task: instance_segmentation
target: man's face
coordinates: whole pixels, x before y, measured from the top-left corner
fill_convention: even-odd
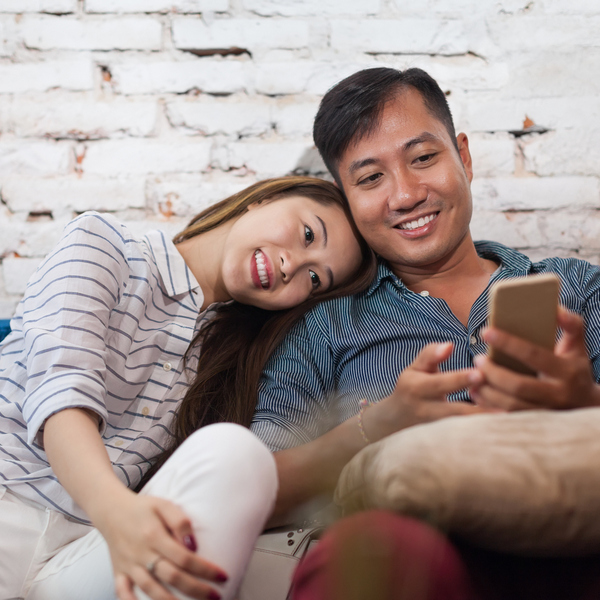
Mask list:
[[[445,263],[465,240],[470,238],[468,234],[472,208],[470,185],[472,178],[471,160],[466,135],[458,135],[458,153],[444,125],[428,111],[419,92],[409,87],[385,105],[378,128],[370,135],[349,146],[339,164],[339,176],[358,228],[370,246],[380,255],[389,261],[397,275],[407,270],[433,269]]]

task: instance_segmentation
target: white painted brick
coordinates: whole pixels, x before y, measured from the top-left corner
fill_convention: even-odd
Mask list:
[[[345,0],[304,0],[300,2],[296,0],[243,0],[244,8],[262,16],[273,16],[277,15],[289,17],[300,16],[311,16],[318,17],[338,15],[365,16],[378,14],[381,8],[380,0]]]
[[[169,120],[174,127],[182,127],[193,133],[200,133],[211,135],[218,133],[240,136],[256,136],[268,132],[271,128],[271,103],[260,98],[250,99],[245,96],[233,96],[229,98],[191,97],[168,103],[167,112]]]
[[[272,62],[262,63],[257,65],[255,86],[258,93],[270,95],[287,94],[298,94],[307,90],[310,77],[313,75],[315,68],[315,63],[308,61],[298,61],[293,67],[287,62]]]
[[[41,258],[6,257],[2,262],[2,267],[5,284],[5,289],[8,294],[23,294],[26,288],[27,283],[29,279],[35,272],[41,262]]]
[[[479,0],[424,0],[418,3],[413,3],[402,0],[394,0],[393,6],[397,12],[403,15],[419,16],[426,15],[438,15],[441,17],[451,16],[456,17],[465,17],[466,15],[479,14],[485,11],[487,5],[485,1]]]
[[[472,184],[473,199],[476,210],[518,211],[529,210],[549,210],[563,208],[583,209],[588,208],[595,208],[600,206],[600,180],[593,177],[523,177],[519,178],[479,178],[474,180]]]
[[[496,135],[495,137],[476,135],[469,137],[469,145],[473,163],[474,177],[498,177],[504,175],[513,175],[515,168],[515,142],[507,136]]]
[[[19,42],[18,29],[19,26],[17,22],[19,17],[15,15],[4,15],[0,17],[0,56],[13,56],[17,50]]]
[[[243,142],[228,144],[228,168],[240,168],[244,167],[256,175],[258,179],[289,174],[298,169],[303,169],[309,156],[312,158],[312,141],[297,142],[281,141],[277,140],[266,142]]]
[[[123,94],[176,93],[183,93],[196,89],[207,93],[220,94],[233,93],[246,90],[251,83],[254,69],[253,65],[245,60],[233,59],[219,59],[206,58],[194,60],[177,62],[173,61],[146,62],[134,61],[112,65],[111,70],[116,88]]]
[[[225,174],[216,172],[217,174],[164,176],[150,178],[148,185],[148,196],[150,205],[156,214],[180,216],[189,220],[196,214],[219,201],[224,199],[256,182],[255,177],[233,178]]]
[[[600,172],[600,149],[598,142],[600,131],[596,123],[590,123],[588,127],[584,129],[556,131],[537,136],[525,143],[524,150],[526,169],[540,175],[586,175],[597,176]]]
[[[42,92],[54,88],[62,88],[68,90],[82,91],[93,89],[94,84],[93,73],[93,63],[87,59],[78,59],[76,60],[49,60],[45,62],[31,63],[16,63],[0,65],[0,93]]]
[[[300,101],[294,97],[286,97],[278,100],[276,108],[274,112],[274,120],[277,132],[281,135],[286,136],[297,136],[299,135],[311,137],[314,119],[319,107],[319,100],[308,102]]]
[[[0,12],[16,13],[35,12],[44,12],[61,14],[71,13],[77,11],[77,0],[2,0],[0,3]]]
[[[517,52],[525,50],[552,50],[559,48],[566,50],[576,48],[586,49],[592,46],[600,47],[600,17],[592,16],[570,16],[564,15],[559,18],[544,16],[520,15],[511,17],[503,16],[488,20],[487,27],[492,39],[500,45],[504,40],[511,39],[510,52]]]
[[[1,196],[12,212],[52,212],[54,216],[63,214],[90,210],[107,211],[114,211],[132,208],[145,208],[145,177],[113,179],[101,177],[73,175],[59,178],[3,177],[0,181]]]
[[[82,162],[83,172],[87,174],[100,174],[104,175],[131,174],[193,172],[200,172],[209,166],[212,142],[199,139],[181,139],[177,138],[166,141],[135,139],[126,139],[118,141],[101,141],[88,143],[85,157]]]
[[[247,49],[251,51],[261,48],[281,48],[294,49],[308,46],[309,38],[309,28],[307,22],[282,19],[221,19],[215,20],[208,26],[198,18],[182,17],[174,19],[172,25],[173,39],[176,47],[182,49],[225,49],[234,47]]]
[[[464,30],[462,21],[458,20],[414,19],[409,18],[400,20],[332,20],[331,47],[339,51],[358,51],[378,53],[439,54],[464,54],[470,49],[468,43],[468,32]]]
[[[74,154],[71,144],[48,141],[31,142],[21,141],[1,141],[0,146],[0,176],[13,175],[13,174],[38,176],[67,174],[73,170]]]
[[[133,100],[117,98],[111,101],[98,102],[89,97],[74,101],[52,97],[50,100],[39,96],[34,99],[19,99],[11,103],[9,111],[10,127],[17,135],[25,137],[32,136],[45,136],[59,138],[85,138],[92,139],[112,136],[117,137],[124,135],[139,136],[149,136],[153,131],[158,117],[158,103],[154,100]]]
[[[467,126],[470,131],[509,131],[522,129],[526,116],[536,124],[551,129],[580,128],[587,127],[590,122],[595,123],[600,121],[600,102],[597,96],[574,97],[570,96],[566,97],[529,98],[525,99],[505,97],[501,94],[484,93],[468,95],[468,104],[465,111],[469,122]]]
[[[65,17],[42,16],[38,17],[30,16],[24,18],[21,24],[21,30],[25,45],[29,48],[45,50],[52,49],[87,50],[157,50],[161,48],[162,40],[162,24],[154,18],[145,16],[125,17],[113,17],[109,20],[93,19],[82,20],[77,18]]]
[[[168,12],[191,13],[216,12],[226,12],[229,8],[229,0],[85,0],[85,10],[89,13],[146,13],[159,12],[164,13]]]
[[[8,299],[0,300],[0,319],[11,319],[15,313],[18,302],[16,298],[12,300]],[[0,289],[0,296],[1,294],[1,287]]]
[[[533,97],[537,98],[549,96],[559,97],[600,95],[600,78],[589,75],[600,72],[600,48],[590,47],[582,51],[562,51],[558,49],[541,52],[528,52],[524,51],[507,55],[511,75],[510,80],[504,91],[505,95],[523,98]]]
[[[536,4],[540,13],[551,15],[562,15],[566,14],[581,15],[600,15],[600,6],[596,0],[571,0],[562,2],[558,2],[555,0],[540,0]]]

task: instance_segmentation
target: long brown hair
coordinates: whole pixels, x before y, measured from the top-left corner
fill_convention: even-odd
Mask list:
[[[324,300],[360,292],[366,288],[374,277],[376,266],[374,254],[356,230],[346,201],[339,189],[332,183],[312,177],[292,176],[259,182],[210,207],[193,218],[186,229],[173,238],[176,244],[212,229],[243,214],[251,203],[294,196],[302,196],[326,205],[338,204],[343,209],[354,230],[361,249],[362,261],[358,271],[350,282],[306,301],[300,305],[284,311],[268,311],[257,307],[234,302],[222,305],[216,309],[216,315],[202,327],[191,343],[185,358],[193,347],[200,344],[201,350],[195,379],[187,390],[176,415],[172,430],[173,436],[168,447],[156,460],[141,482],[140,487],[147,481],[185,439],[200,427],[219,422],[233,422],[249,427],[255,409],[260,375],[267,360],[294,324],[311,308]]]

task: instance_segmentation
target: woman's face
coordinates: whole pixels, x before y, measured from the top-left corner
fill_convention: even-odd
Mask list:
[[[342,208],[337,205],[325,205],[302,196],[289,196],[252,205],[232,226],[227,236],[222,267],[223,282],[231,298],[240,302],[271,310],[287,309],[302,303],[313,295],[319,295],[348,281],[361,264],[361,252],[357,241]]]

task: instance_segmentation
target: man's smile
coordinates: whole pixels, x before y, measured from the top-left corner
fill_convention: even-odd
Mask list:
[[[435,219],[439,213],[438,211],[414,219],[408,220],[396,225],[396,227],[402,230],[414,230],[423,226],[429,223]]]

